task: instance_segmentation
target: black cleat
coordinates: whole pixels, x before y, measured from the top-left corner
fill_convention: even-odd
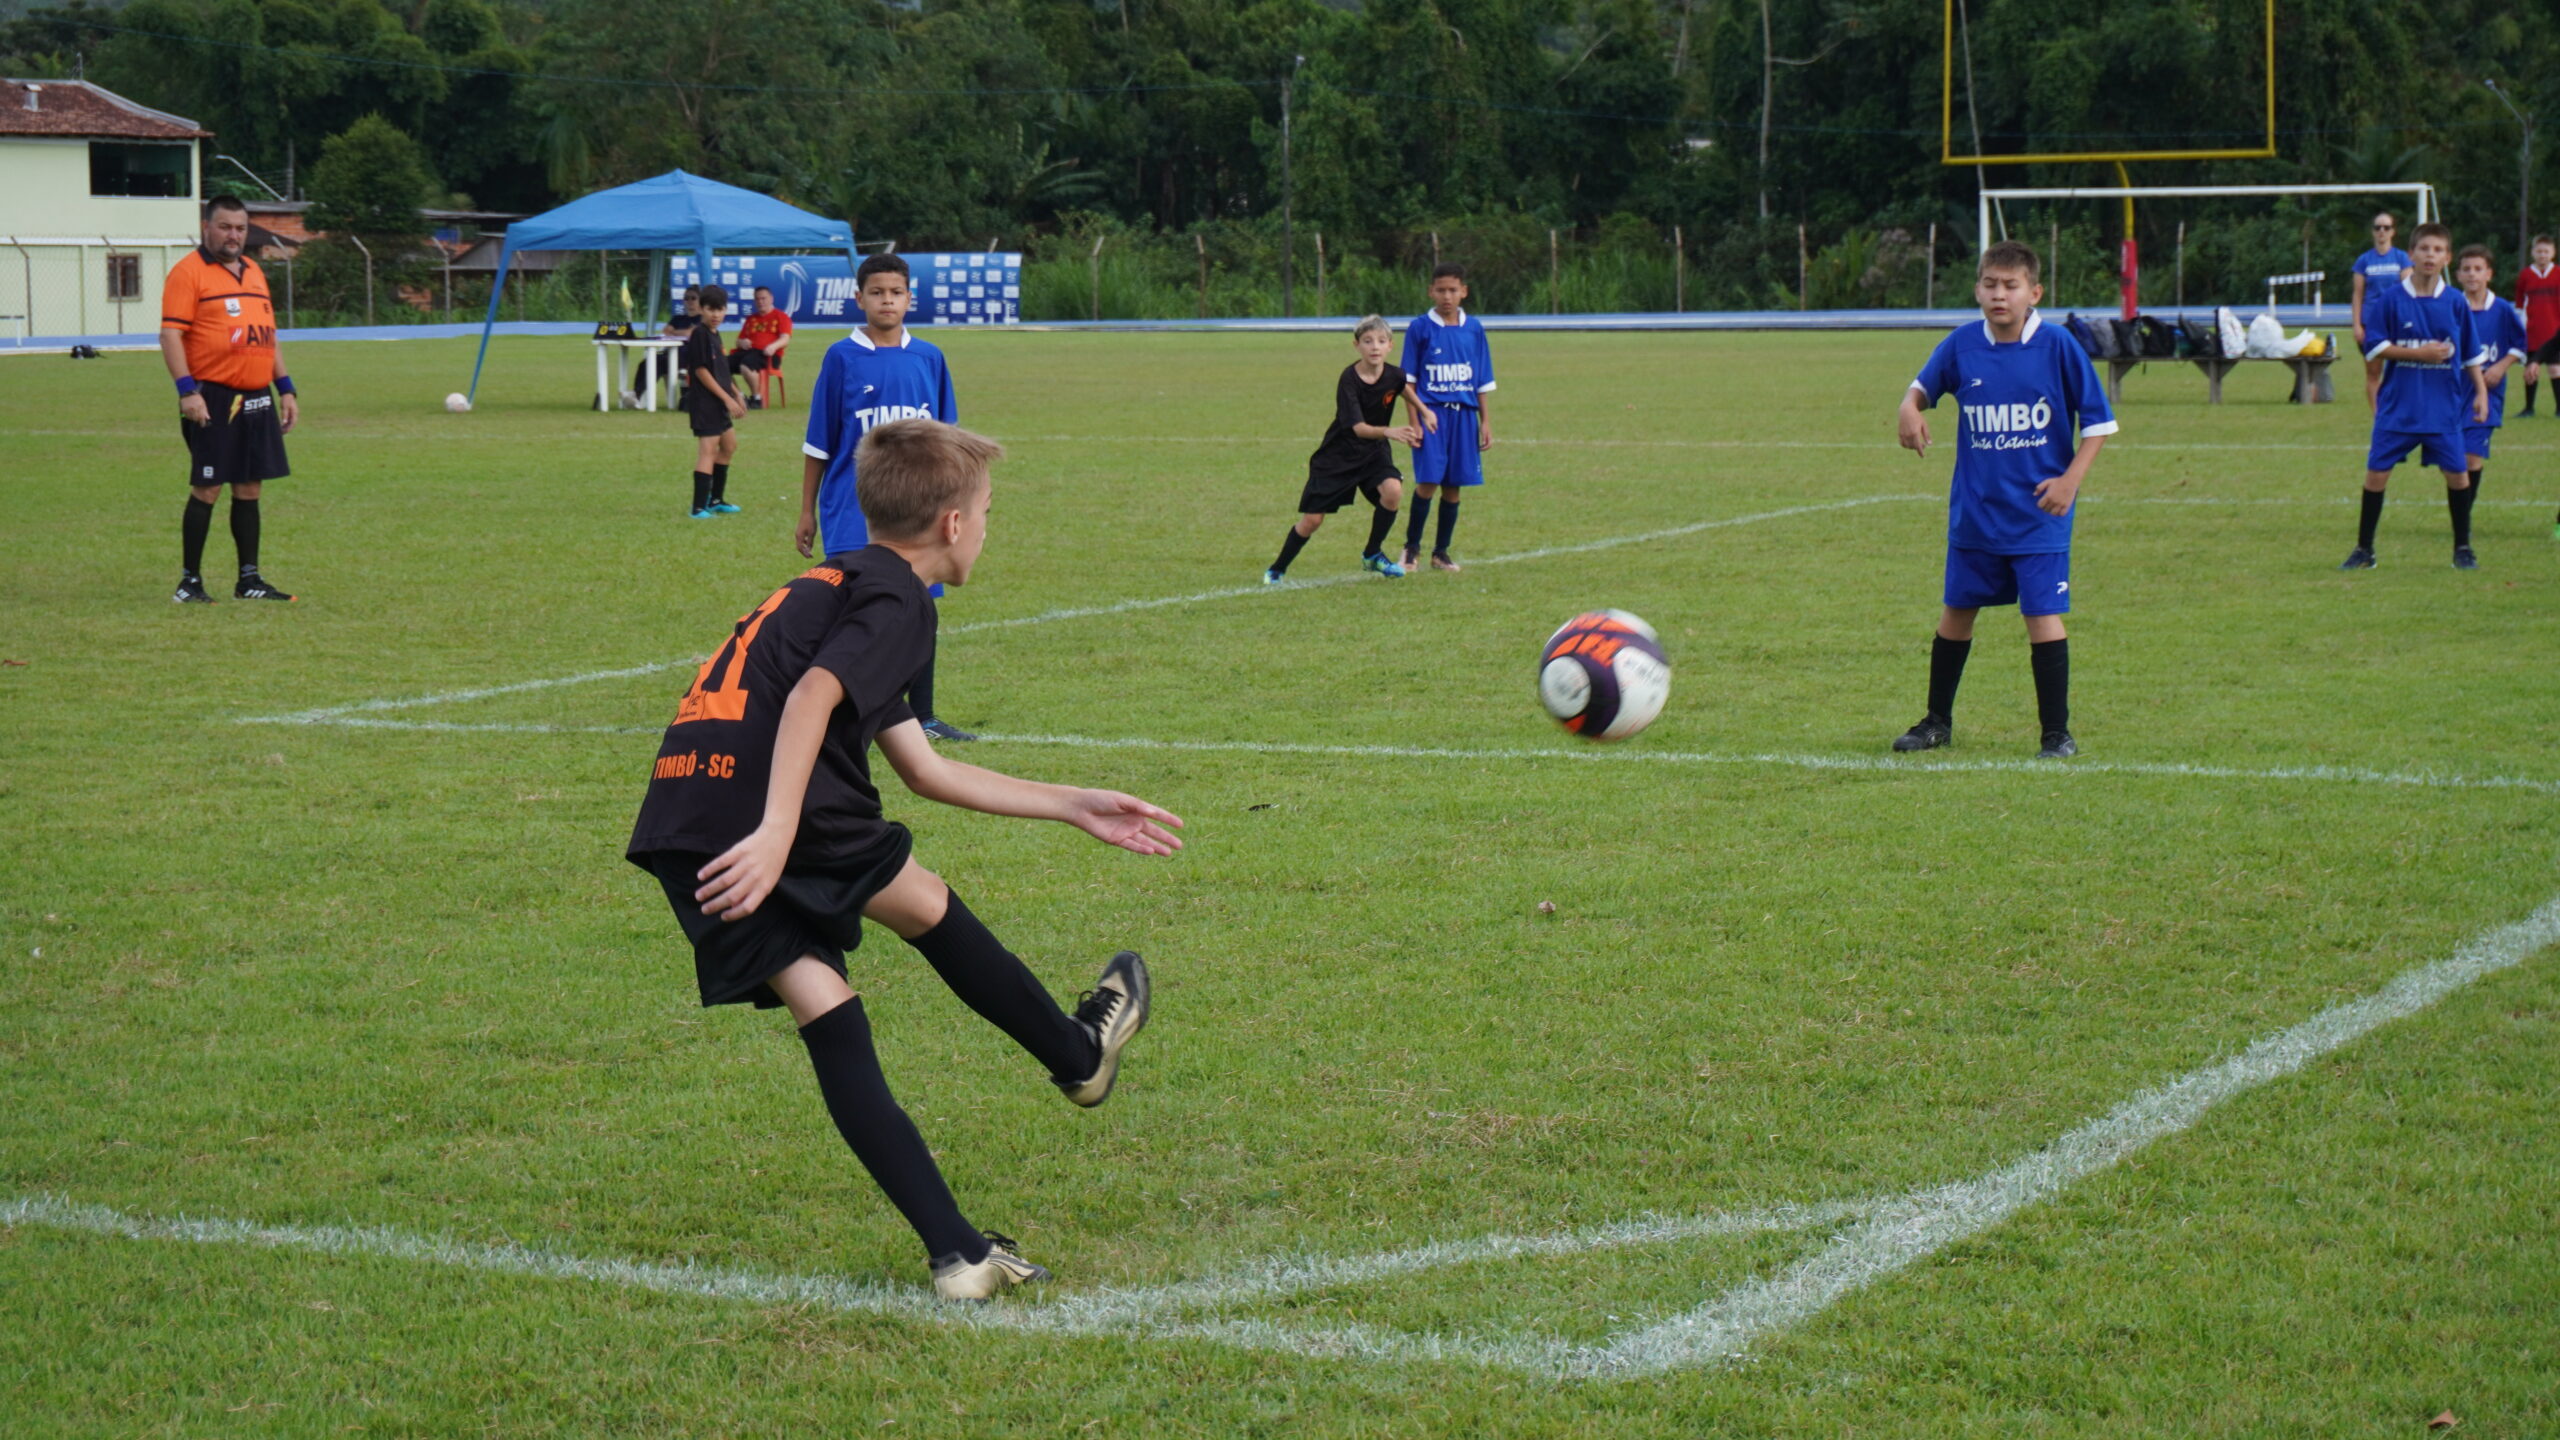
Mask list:
[[[171,598],[173,602],[184,604],[214,604],[214,599],[205,588],[200,576],[191,573],[182,575]]]
[[[2353,550],[2343,563],[2338,567],[2342,570],[2369,570],[2377,567],[2377,562],[2373,552],[2369,549],[2359,546]]]
[[[2042,760],[2068,759],[2077,755],[2078,748],[2072,735],[2066,730],[2059,730],[2044,733],[2041,747],[2036,758]]]
[[[240,577],[235,587],[235,598],[245,600],[262,600],[292,602],[297,597],[276,587],[262,576],[254,572]]]
[[[1009,1288],[1050,1279],[1050,1271],[1018,1257],[1015,1241],[995,1231],[983,1231],[982,1236],[990,1243],[987,1258],[972,1265],[956,1252],[932,1258],[930,1262],[934,1289],[943,1300],[963,1302],[983,1302]]]
[[[977,734],[960,729],[936,717],[931,717],[921,722],[921,727],[929,739],[954,743],[974,742],[980,738]]]
[[[1083,994],[1073,1017],[1094,1036],[1099,1058],[1093,1074],[1080,1080],[1052,1078],[1070,1101],[1087,1109],[1102,1104],[1114,1086],[1121,1049],[1142,1029],[1148,1018],[1151,986],[1144,962],[1134,951],[1120,951],[1107,964],[1094,989]]]
[[[2452,567],[2458,570],[2477,570],[2479,566],[2475,551],[2470,545],[2456,546],[2453,552]]]
[[[1893,741],[1892,748],[1895,752],[1919,752],[1947,746],[1952,742],[1952,729],[1950,720],[1934,716],[1927,716]]]

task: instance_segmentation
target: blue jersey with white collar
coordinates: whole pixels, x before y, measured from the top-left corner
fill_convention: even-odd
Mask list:
[[[2375,432],[2399,435],[2458,434],[2471,423],[2473,387],[2466,369],[2485,362],[2473,313],[2459,289],[2439,274],[2432,292],[2421,295],[2413,273],[2369,296],[2365,316],[2367,359],[2374,359],[2385,346],[2412,346],[2441,341],[2451,345],[2451,358],[2441,361],[2389,360],[2385,364],[2373,421]]]
[[[1912,384],[1928,409],[1944,396],[1955,395],[1960,411],[1950,507],[1949,542],[1952,546],[2012,555],[2068,551],[2076,507],[2058,517],[2038,508],[2034,489],[2068,470],[2080,438],[2110,435],[2119,427],[2086,351],[2061,328],[2047,325],[2031,311],[2017,342],[1995,343],[1987,320],[1963,325],[1941,341]]]
[[[2471,310],[2471,317],[2480,349],[2480,362],[2484,369],[2503,360],[2523,361],[2527,353],[2527,325],[2523,313],[2503,297],[2492,295],[2488,307]],[[2505,402],[2506,376],[2502,374],[2488,389],[2489,407],[2487,426],[2493,429],[2502,426]]]
[[[2351,274],[2364,276],[2368,306],[2376,293],[2397,283],[2412,265],[2411,258],[2404,250],[2394,247],[2379,252],[2369,248],[2359,253],[2349,268]]]
[[[812,394],[803,454],[824,462],[818,498],[818,514],[824,554],[841,554],[869,544],[868,530],[856,498],[855,452],[862,435],[879,424],[898,419],[929,418],[957,424],[956,397],[945,357],[936,347],[906,332],[899,346],[881,347],[859,329],[827,348]]]
[[[1433,311],[1427,311],[1407,324],[1401,365],[1425,403],[1479,406],[1478,395],[1495,390],[1495,377],[1487,336],[1480,322],[1462,310],[1456,323],[1444,325]]]

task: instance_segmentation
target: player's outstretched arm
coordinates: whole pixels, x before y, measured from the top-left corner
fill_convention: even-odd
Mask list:
[[[1437,419],[1430,406],[1423,401],[1416,387],[1409,379],[1404,393],[1408,406],[1408,414],[1418,420],[1422,429],[1427,433],[1436,434],[1438,427]]]
[[[812,667],[787,697],[774,745],[764,816],[756,830],[697,872],[703,883],[694,894],[704,912],[728,922],[751,916],[779,880],[794,839],[808,783],[831,715],[844,698],[843,686],[832,672]]]
[[[1926,415],[1920,404],[1920,392],[1915,387],[1906,389],[1898,417],[1898,443],[1924,457],[1931,443],[1930,429]]]
[[[1011,777],[946,757],[926,739],[918,722],[910,720],[883,731],[877,738],[878,749],[912,792],[924,798],[962,808],[1011,817],[1056,820],[1077,827],[1100,841],[1143,855],[1170,855],[1183,847],[1172,831],[1185,823],[1169,811],[1120,792],[1054,785]]]

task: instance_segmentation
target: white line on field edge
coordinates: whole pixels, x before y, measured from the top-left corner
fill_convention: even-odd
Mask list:
[[[2518,922],[2483,932],[2447,958],[2403,972],[2383,987],[2253,1043],[2239,1054],[2145,1090],[2026,1157],[1977,1177],[1864,1204],[1817,1205],[1666,1220],[1655,1217],[1551,1236],[1492,1236],[1349,1258],[1278,1256],[1177,1285],[1069,1294],[1051,1302],[958,1309],[937,1305],[922,1288],[644,1261],[592,1259],[537,1247],[457,1241],[382,1227],[309,1226],[140,1216],[47,1194],[0,1203],[0,1226],[34,1226],[122,1238],[247,1246],[442,1265],[474,1271],[578,1281],[717,1300],[803,1305],[969,1328],[1050,1334],[1201,1340],[1259,1350],[1373,1361],[1460,1361],[1547,1377],[1616,1380],[1731,1362],[1768,1337],[1813,1319],[1839,1300],[2002,1222],[2157,1141],[2183,1132],[2220,1103],[2295,1072],[2392,1021],[2417,1014],[2477,980],[2517,965],[2560,939],[2560,896]],[[1347,1323],[1315,1328],[1219,1312],[1313,1290],[1351,1286],[1440,1267],[1755,1233],[1817,1231],[1840,1227],[1822,1248],[1776,1273],[1732,1287],[1700,1306],[1583,1346],[1549,1338],[1454,1336]]]

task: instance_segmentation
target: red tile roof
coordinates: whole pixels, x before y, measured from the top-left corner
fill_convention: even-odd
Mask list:
[[[150,109],[83,80],[0,80],[0,136],[177,140],[208,138],[212,133],[188,119]]]

